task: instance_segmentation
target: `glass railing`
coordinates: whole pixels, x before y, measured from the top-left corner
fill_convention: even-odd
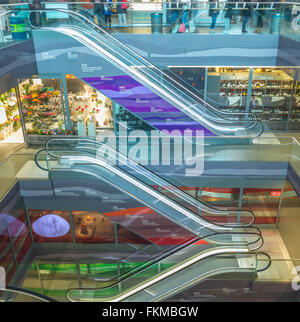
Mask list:
[[[184,2],[174,0],[166,2],[161,1],[157,2],[150,2],[128,1],[127,6],[118,1],[114,2],[110,5],[111,12],[110,19],[105,17],[105,11],[103,3],[97,4],[82,2],[66,2],[56,1],[58,4],[43,2],[44,8],[56,8],[75,10],[94,17],[96,23],[102,26],[110,28],[111,32],[116,33],[172,33],[219,33],[240,34],[245,30],[244,34],[274,34],[285,33],[289,34],[299,40],[299,4],[296,2],[260,2],[218,1],[214,2],[204,1],[188,1]]]
[[[248,244],[251,249],[258,249],[262,244],[262,238],[258,228],[247,227],[239,229],[224,225],[216,224],[197,215],[181,205],[174,200],[162,194],[156,190],[125,172],[120,170],[115,167],[110,167],[101,162],[101,166],[97,159],[84,155],[76,153],[72,155],[69,150],[66,156],[61,157],[60,164],[51,169],[50,173],[51,179],[55,182],[71,176],[73,181],[80,178],[85,175],[101,182],[103,180],[112,186],[130,195],[135,199],[149,207],[153,210],[176,223],[194,234],[202,236],[210,236],[210,239],[217,243],[230,245],[237,243],[241,245]],[[66,195],[70,189],[61,189],[55,194]],[[236,240],[232,239],[231,233],[236,233]],[[240,226],[233,223],[233,227]],[[221,233],[228,230],[228,234]],[[59,153],[56,150],[52,152]],[[71,167],[68,166],[72,163]]]
[[[46,151],[42,152],[43,156],[42,159],[38,153],[37,158],[37,164],[43,169],[51,169],[58,161],[56,153],[51,152],[51,147],[56,146],[63,143],[69,147],[70,153],[75,152],[79,155],[88,155],[97,158],[98,154],[104,155],[108,152],[110,156],[107,156],[112,163],[126,171],[131,175],[145,184],[154,188],[164,195],[197,214],[201,213],[201,217],[208,218],[217,224],[236,226],[249,226],[255,222],[255,215],[250,211],[225,211],[227,210],[222,211],[207,206],[201,203],[197,200],[154,172],[131,159],[129,160],[120,150],[98,141],[89,139],[52,139],[47,142],[46,147]],[[58,151],[59,155],[68,155],[68,152]],[[48,157],[49,161],[51,164],[45,163]]]
[[[22,179],[26,180],[26,178],[36,178],[35,174],[29,168],[33,166],[35,169],[34,158],[34,154],[12,154],[5,160],[0,164],[0,201],[5,196],[18,181]],[[27,163],[28,173],[25,169],[24,171],[24,167]]]
[[[156,33],[204,33],[218,33],[241,34],[244,29],[246,35],[258,34],[284,34],[299,41],[300,33],[299,2],[258,2],[241,2],[219,1],[214,2],[202,1],[187,1],[149,2],[129,1],[125,5],[115,0],[110,6],[110,15],[105,15],[104,3],[95,4],[77,1],[51,1],[51,3],[42,1],[42,8],[47,9],[55,8],[76,11],[95,21],[99,26],[110,27],[110,32],[117,33],[135,33],[139,34]],[[20,41],[13,33],[14,21],[10,22],[7,17],[1,17],[1,30],[0,37],[2,47]],[[6,10],[25,9],[30,6],[24,1],[14,1],[20,5],[12,5],[8,4],[0,6],[0,13]],[[63,15],[53,13],[46,19],[64,19]],[[31,36],[29,32],[27,38]]]

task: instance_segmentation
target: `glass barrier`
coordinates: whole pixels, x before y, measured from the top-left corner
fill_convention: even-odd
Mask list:
[[[162,300],[167,297],[171,296],[174,292],[178,292],[178,287],[184,290],[184,286],[192,282],[196,283],[206,278],[216,275],[220,273],[244,271],[255,275],[257,267],[257,258],[255,254],[233,254],[227,249],[222,248],[203,251],[199,254],[199,249],[193,245],[186,247],[185,251],[173,254],[166,257],[159,261],[159,270],[156,263],[149,266],[133,274],[110,286],[97,289],[70,289],[67,293],[67,298],[71,301],[145,301]],[[187,269],[190,274],[185,274]]]
[[[48,146],[49,157],[54,165],[57,164],[57,155],[62,155],[70,159],[83,155],[91,157],[90,162],[103,159],[110,164],[114,164],[121,169],[122,173],[125,171],[133,178],[156,190],[162,196],[166,196],[195,214],[218,224],[232,225],[236,224],[246,226],[253,223],[252,211],[255,213],[255,223],[269,222],[276,222],[281,193],[284,186],[288,169],[287,165],[293,142],[291,138],[257,138],[252,144],[239,142],[234,139],[226,141],[226,145],[216,143],[214,139],[205,139],[201,156],[192,165],[187,163],[188,155],[180,155],[173,152],[182,150],[183,146],[191,144],[183,139],[177,137],[170,145],[171,150],[169,163],[163,163],[158,153],[153,155],[162,143],[167,144],[165,140],[152,145],[148,146],[148,140],[141,140],[139,146],[140,150],[144,151],[142,159],[130,153],[132,146],[128,144],[127,157],[131,160],[128,165],[123,143],[129,138],[118,138],[121,145],[113,145],[114,140],[105,141],[103,137],[97,142],[86,139],[77,139],[53,140],[49,142]],[[238,179],[241,174],[251,175],[255,174],[257,179],[262,178],[268,182],[268,186],[262,189],[247,187],[237,193],[236,202],[227,203],[224,197],[217,202],[218,196],[224,196],[225,189],[220,189],[207,187],[199,182],[200,190],[196,187],[190,189],[189,176],[188,171],[196,167],[197,163],[201,168],[197,172],[199,176],[209,176],[223,173],[222,179],[215,179],[224,182],[223,188],[227,187],[225,178],[229,175],[235,173]],[[47,151],[42,151],[36,160],[42,163],[47,155]],[[49,169],[44,162],[44,170]],[[207,168],[209,164],[213,164],[213,168]],[[111,157],[105,156],[105,153],[110,153]],[[242,192],[243,198],[238,197]],[[268,211],[266,216],[265,207]],[[194,156],[189,154],[189,158]],[[270,169],[271,165],[275,169]],[[268,175],[272,172],[272,176]]]
[[[187,1],[147,2],[131,1],[125,2],[113,1],[107,7],[103,3],[69,2],[56,1],[58,4],[43,2],[44,8],[57,8],[75,10],[93,18],[96,23],[100,25],[108,28],[115,33],[136,33],[140,34],[149,33],[195,33],[256,34],[277,34],[282,33],[289,34],[299,41],[299,5],[295,3],[261,2],[257,1],[252,2],[218,1],[214,2],[202,1]]]
[[[22,5],[0,5],[0,48],[8,47],[8,46],[19,43],[28,39],[31,38],[31,29],[28,23],[27,16],[22,14],[19,10],[28,10],[29,6],[26,4]],[[8,11],[11,15],[7,15]]]
[[[35,163],[34,162],[34,154],[13,154],[5,160],[0,164],[0,182],[1,180],[0,189],[0,200],[5,196],[8,191],[12,188],[17,181],[21,179],[32,178],[36,178],[43,177],[43,174],[34,174]]]
[[[74,10],[93,20],[97,24],[110,29],[114,33],[135,33],[139,34],[158,33],[189,33],[260,34],[283,34],[298,41],[300,36],[299,9],[300,5],[296,2],[250,2],[218,1],[214,2],[202,1],[187,1],[147,2],[131,1],[125,2],[113,1],[109,4],[101,3],[89,3],[77,1],[53,1],[49,2],[42,2],[41,8],[47,9],[56,9]],[[4,10],[36,9],[40,8],[25,3],[18,5],[0,5],[0,39],[2,47],[30,38],[30,31],[24,19],[18,14],[11,19],[1,15]],[[56,13],[47,13],[41,18],[50,21],[54,19],[66,19],[67,15]],[[41,19],[37,13],[35,19]]]

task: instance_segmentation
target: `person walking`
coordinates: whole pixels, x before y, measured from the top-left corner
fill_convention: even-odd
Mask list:
[[[117,11],[119,22],[120,27],[125,27],[126,25],[126,18],[127,10],[129,7],[127,0],[122,0],[119,2],[120,0],[118,1],[117,6]]]
[[[249,4],[250,3],[246,3],[245,7],[243,11],[243,18],[244,16],[242,27],[242,33],[247,33],[248,31],[246,30],[246,26],[250,16],[251,16],[251,8]]]
[[[218,3],[217,3],[218,1],[213,0],[209,0],[210,3],[209,8],[209,15],[212,19],[209,32],[213,34],[216,23],[218,14],[219,14]]]
[[[231,21],[233,17],[233,5],[231,4],[226,4],[225,7],[225,16],[224,14],[225,22],[225,28],[224,33],[228,33],[229,32],[230,24]]]
[[[104,15],[106,28],[109,27],[107,28],[111,29],[111,24],[112,8],[112,0],[107,0],[109,1],[104,2]]]

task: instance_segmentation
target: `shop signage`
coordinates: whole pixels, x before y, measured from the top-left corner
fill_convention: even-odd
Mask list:
[[[100,71],[102,70],[102,67],[100,66],[89,66],[86,64],[81,64],[81,66],[82,72],[86,72],[87,73],[91,72]]]

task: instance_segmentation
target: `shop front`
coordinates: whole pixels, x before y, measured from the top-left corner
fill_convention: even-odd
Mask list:
[[[139,129],[151,130],[144,121],[97,90],[82,80],[72,75],[65,75],[58,77],[44,75],[25,80],[16,88],[0,95],[0,142],[21,142],[25,141],[30,144],[42,144],[53,136],[70,136],[87,137],[106,136],[107,131],[118,133],[120,122],[126,122],[130,130]],[[220,110],[233,113],[248,112],[255,113],[258,119],[264,123],[265,131],[283,131],[300,129],[300,82],[292,75],[296,70],[288,70],[280,68],[202,67],[200,68],[177,68],[172,70],[202,97],[208,102]]]
[[[276,131],[299,130],[300,126],[299,107],[300,109],[300,83],[296,79],[292,77],[292,73],[283,68],[249,68],[216,67],[212,68],[207,68],[205,91],[205,98],[213,105],[226,112],[251,112],[256,114],[257,118],[264,123],[265,131]],[[297,73],[297,68],[292,70]]]
[[[113,129],[113,114],[112,101],[79,79],[72,75],[67,75],[62,78],[37,77],[23,81],[18,88],[18,96],[21,108],[21,119],[24,125],[24,130],[27,144],[42,144],[52,137],[64,136],[95,137],[109,129]]]

